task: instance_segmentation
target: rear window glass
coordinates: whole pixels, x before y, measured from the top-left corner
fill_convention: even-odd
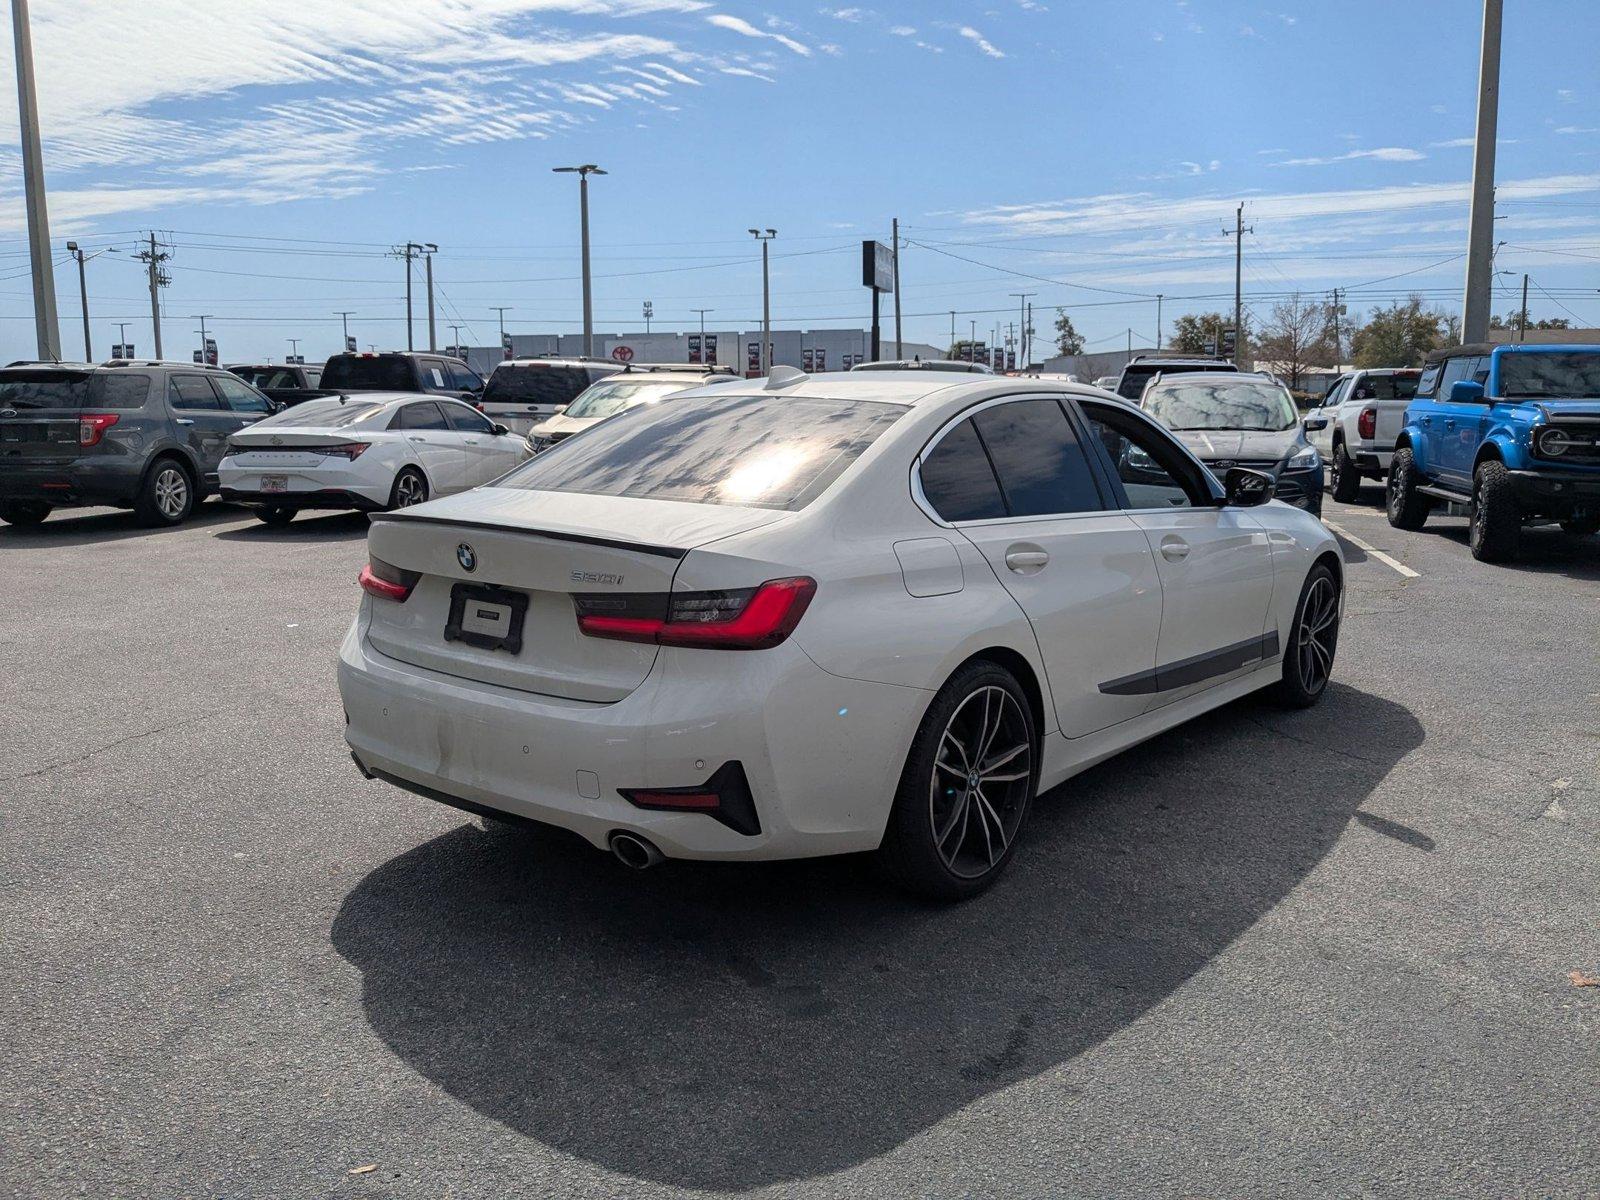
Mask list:
[[[590,418],[607,417],[641,404],[653,403],[674,392],[680,392],[699,385],[700,381],[690,383],[641,380],[635,377],[627,379],[602,382],[594,385],[569,406],[565,415],[574,418],[586,417]]]
[[[305,426],[320,428],[344,428],[358,423],[381,412],[385,405],[369,403],[348,403],[335,400],[317,400],[302,403],[256,423],[254,429],[288,426],[294,427]]]
[[[579,437],[561,441],[498,483],[502,487],[792,510],[801,509],[837,478],[905,411],[901,405],[811,397],[717,396],[635,408],[599,424]]]
[[[32,409],[80,409],[87,394],[90,376],[86,373],[71,373],[56,371],[20,371],[12,370],[0,374],[0,408],[9,408],[20,412]]]
[[[482,400],[483,404],[502,403],[567,405],[590,386],[589,372],[582,368],[576,367],[518,364],[497,366],[483,387]]]
[[[336,356],[329,358],[323,372],[321,386],[334,390],[382,390],[415,391],[416,385],[411,360],[400,356]]]
[[[293,367],[239,367],[231,369],[232,373],[258,388],[265,389],[284,389],[300,387],[298,375]]]
[[[1214,363],[1178,364],[1167,363],[1142,366],[1130,366],[1124,369],[1117,388],[1117,393],[1127,399],[1136,401],[1140,398],[1147,383],[1155,374],[1169,375],[1200,372],[1231,371],[1236,369],[1226,362],[1219,361]]]
[[[1358,400],[1373,399],[1378,400],[1411,399],[1417,394],[1419,377],[1416,373],[1408,375],[1376,376],[1365,376],[1356,386],[1351,397]]]

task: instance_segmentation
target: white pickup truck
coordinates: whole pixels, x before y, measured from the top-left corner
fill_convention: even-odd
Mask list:
[[[1363,478],[1380,480],[1386,476],[1398,436],[1404,425],[1404,413],[1416,392],[1420,369],[1356,370],[1339,378],[1319,406],[1306,416],[1327,418],[1327,426],[1310,434],[1311,439],[1329,465],[1331,495],[1335,500],[1347,503],[1357,499]]]

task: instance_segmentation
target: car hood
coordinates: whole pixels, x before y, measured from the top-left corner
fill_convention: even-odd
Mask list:
[[[587,428],[602,418],[569,417],[563,414],[558,414],[531,428],[530,434],[535,437],[557,435],[569,435]]]
[[[1290,453],[1291,449],[1304,441],[1297,427],[1281,431],[1200,430],[1174,431],[1175,435],[1203,462],[1230,461],[1277,461]]]
[[[1600,418],[1600,402],[1591,399],[1557,400],[1543,399],[1537,402],[1537,407],[1543,411],[1547,419],[1592,418]]]

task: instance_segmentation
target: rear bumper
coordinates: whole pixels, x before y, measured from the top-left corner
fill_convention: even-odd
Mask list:
[[[1581,507],[1591,509],[1600,506],[1600,472],[1511,470],[1509,474],[1518,500],[1523,506],[1547,512],[1561,512]]]
[[[1349,454],[1357,469],[1365,473],[1386,474],[1393,455],[1393,450],[1375,451],[1357,450]]]
[[[393,660],[371,648],[365,636],[369,598],[341,647],[338,680],[347,718],[346,739],[361,766],[406,788],[467,809],[485,808],[574,831],[599,848],[618,829],[649,838],[666,856],[699,859],[778,859],[870,850],[879,844],[911,739],[932,694],[917,689],[845,679],[821,670],[793,643],[749,653],[662,649],[646,681],[622,700],[607,704],[565,700],[458,678]],[[742,764],[755,804],[761,831],[743,834],[705,814],[645,810],[632,806],[618,791],[698,786],[728,761]]]
[[[87,459],[69,460],[58,464],[16,465],[0,460],[0,501],[29,501],[45,503],[58,507],[102,505],[131,505],[136,497],[142,477],[141,465],[122,459],[107,458],[104,462]]]
[[[391,479],[373,480],[371,471],[365,471],[353,464],[330,463],[312,468],[301,466],[240,466],[238,456],[229,456],[219,470],[219,493],[224,499],[240,503],[298,508],[357,509],[374,511],[388,506],[392,484]],[[288,490],[268,493],[262,489],[263,476],[280,476]]]
[[[315,509],[381,511],[387,506],[385,501],[373,500],[368,496],[342,489],[331,488],[308,492],[268,493],[224,486],[219,489],[219,495],[224,501],[253,506],[266,506],[296,509]]]

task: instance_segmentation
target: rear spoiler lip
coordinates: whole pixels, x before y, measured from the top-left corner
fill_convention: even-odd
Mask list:
[[[552,540],[594,545],[681,560],[688,554],[690,547],[671,547],[584,534],[546,530],[530,527],[439,517],[406,515],[401,512],[371,514],[372,523],[387,522],[428,524],[537,537]]]

